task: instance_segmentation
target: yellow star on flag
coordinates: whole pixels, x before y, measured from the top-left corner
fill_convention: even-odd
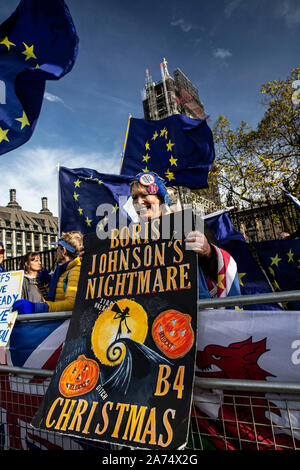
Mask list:
[[[73,197],[76,201],[78,201],[79,194],[77,194],[74,190]]]
[[[225,286],[223,285],[223,281],[225,277],[225,274],[218,274],[217,285],[219,288],[224,289],[225,289]]]
[[[275,290],[279,290],[280,292],[280,288],[276,280],[275,279],[272,283],[275,289]]]
[[[178,166],[177,165],[177,159],[173,158],[172,154],[171,157],[169,160],[171,164],[172,165]]]
[[[148,154],[147,152],[147,154],[143,156],[143,160],[141,161],[146,161],[147,162],[149,158],[151,158]]]
[[[0,42],[0,44],[4,44],[8,49],[9,50],[10,50],[10,46],[17,46],[14,43],[10,42],[7,36]]]
[[[149,142],[147,141],[145,144],[145,148],[146,150],[150,150]]]
[[[275,257],[270,257],[270,259],[272,260],[271,267],[274,263],[278,268],[278,264],[281,259],[280,257],[279,259],[278,252]]]
[[[275,273],[273,269],[274,268],[268,267],[269,270],[273,277],[275,277]]]
[[[147,167],[147,166],[143,169],[141,170],[144,172],[148,172],[149,171]]]
[[[292,261],[293,263],[294,261],[293,257],[294,255],[294,254],[291,249],[290,249],[288,253],[287,254],[288,258],[288,262]]]
[[[88,226],[92,226],[91,225],[92,220],[87,217],[86,218],[85,220]]]
[[[22,117],[14,119],[21,122],[21,130],[27,125],[31,126],[30,125],[30,124],[26,115],[25,111],[23,111]]]
[[[83,215],[83,210],[80,206],[78,209],[79,214],[82,215]]]
[[[242,279],[246,274],[247,273],[238,273],[239,283],[240,285],[244,287],[244,285]]]
[[[25,51],[21,52],[26,56],[25,61],[26,61],[32,58],[37,59],[33,51],[33,47],[35,46],[31,45],[30,47],[25,43],[23,41],[23,43],[25,47]]]
[[[5,130],[0,127],[0,143],[4,140],[8,141],[9,143],[9,139],[7,137],[7,133],[9,130],[10,129],[5,129]]]
[[[169,182],[173,179],[175,180],[174,173],[169,171],[169,169],[165,172],[165,176],[168,178]]]
[[[167,132],[168,132],[166,128],[162,129],[161,129],[160,133],[160,137],[166,136],[164,137],[167,138]]]
[[[79,188],[81,183],[81,180],[80,182],[79,177],[75,182],[74,180],[74,184],[76,188]]]
[[[99,185],[102,184],[102,180],[98,180],[98,183]]]
[[[158,134],[156,130],[152,137],[152,140],[156,140],[156,139],[158,136]]]
[[[167,147],[167,151],[172,151],[172,146],[176,145],[170,141],[170,138],[169,141],[166,145]]]
[[[112,213],[116,213],[119,208],[117,204],[118,203],[116,203],[112,210]]]

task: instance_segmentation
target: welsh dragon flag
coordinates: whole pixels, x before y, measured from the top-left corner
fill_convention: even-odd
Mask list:
[[[244,311],[219,309],[201,311],[198,315],[198,328],[196,368],[196,377],[249,380],[292,382],[299,382],[300,346],[300,311],[287,312],[281,311]],[[300,449],[300,406],[295,395],[286,396],[261,392],[248,392],[236,390],[205,390],[194,387],[194,411],[192,421],[192,428],[197,429],[204,448],[223,450],[279,450]]]

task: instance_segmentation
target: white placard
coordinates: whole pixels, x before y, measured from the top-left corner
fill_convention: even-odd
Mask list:
[[[17,311],[12,311],[12,306],[16,300],[20,299],[22,290],[24,271],[12,271],[8,272],[4,272],[0,273],[0,346],[6,346],[8,341],[17,316]]]

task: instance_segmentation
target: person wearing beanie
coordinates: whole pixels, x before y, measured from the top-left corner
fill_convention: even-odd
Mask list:
[[[223,263],[222,257],[225,250],[220,250],[218,242],[212,232],[204,221],[204,233],[197,230],[191,231],[185,239],[186,247],[193,250],[198,255],[199,273],[199,298],[212,297],[216,297],[218,290],[218,275],[219,263]],[[171,202],[163,180],[160,176],[153,172],[148,171],[140,173],[133,178],[130,188],[133,206],[138,216],[141,221],[160,216],[171,212],[170,205]],[[232,286],[230,295],[240,295],[240,289],[236,279]],[[236,264],[232,258],[232,264]]]
[[[186,246],[194,251],[198,255],[199,273],[199,298],[216,297],[218,294],[218,276],[219,264],[224,264],[222,257],[224,253],[232,259],[232,265],[236,266],[235,262],[229,254],[219,248],[219,244],[212,232],[204,220],[204,233],[196,230],[189,233],[185,240]],[[173,212],[170,207],[171,203],[166,187],[162,178],[154,172],[148,171],[137,174],[133,179],[130,185],[130,190],[133,206],[141,222],[153,218]],[[235,278],[229,295],[240,295],[240,288]],[[79,252],[80,260],[84,256],[85,250],[81,245]]]

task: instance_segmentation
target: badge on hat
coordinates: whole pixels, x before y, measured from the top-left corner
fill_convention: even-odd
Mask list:
[[[158,186],[154,183],[150,184],[147,188],[148,193],[153,195],[157,194],[158,190],[159,190]]]
[[[152,185],[155,181],[155,176],[150,173],[144,173],[140,176],[139,181],[142,185],[147,186]]]

